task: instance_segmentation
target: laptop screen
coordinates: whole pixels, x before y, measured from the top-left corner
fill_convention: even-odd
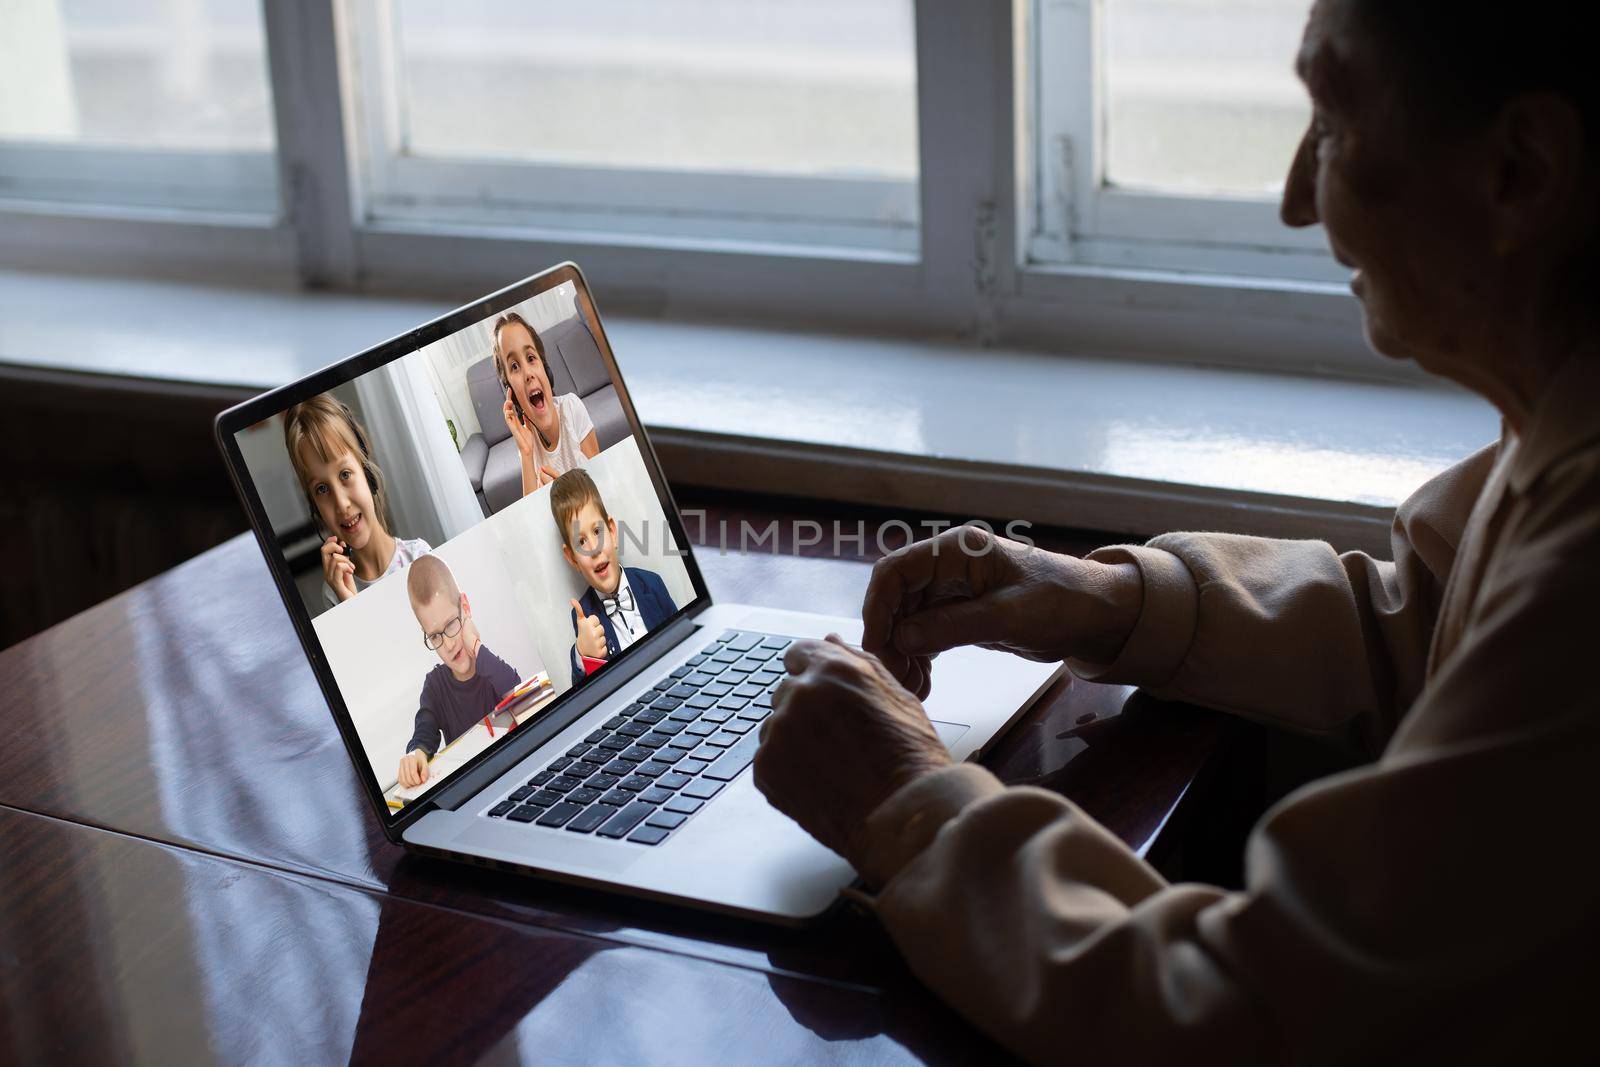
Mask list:
[[[644,638],[693,605],[703,588],[684,550],[681,526],[619,377],[581,274],[560,267],[273,395],[281,399],[233,435],[268,554],[292,580],[291,611],[303,610],[335,714],[393,820],[506,739],[548,717],[567,697],[629,654]]]

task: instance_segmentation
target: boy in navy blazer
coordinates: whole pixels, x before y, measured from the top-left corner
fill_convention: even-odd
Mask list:
[[[643,568],[620,566],[617,561],[617,529],[591,476],[580,466],[560,475],[551,486],[550,500],[554,519],[562,533],[564,557],[589,587],[579,599],[570,600],[575,641],[570,654],[573,686],[581,684],[589,674],[583,660],[608,661],[672,616],[678,610],[659,574]]]

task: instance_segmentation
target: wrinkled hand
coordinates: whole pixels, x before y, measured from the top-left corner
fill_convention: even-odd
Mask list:
[[[1142,601],[1142,580],[1134,564],[1109,565],[1051,552],[998,536],[980,527],[963,525],[891,553],[876,564],[863,603],[863,648],[883,661],[891,674],[921,699],[931,692],[931,659],[941,651],[964,645],[979,645],[1043,662],[1056,662],[1073,655],[1107,663],[1116,656],[1136,622]]]
[[[531,425],[525,424],[519,419],[515,402],[511,390],[507,388],[502,411],[504,419],[522,457],[530,457],[534,454],[535,430]]]
[[[604,660],[607,656],[608,650],[603,628],[599,616],[586,616],[578,600],[572,599],[570,603],[575,616],[577,650],[582,657]]]
[[[321,563],[326,583],[333,589],[341,602],[351,599],[358,593],[354,578],[356,566],[335,537],[329,535],[320,548]]]
[[[413,788],[427,781],[429,776],[428,756],[420,749],[413,749],[401,759],[398,772],[399,784],[406,788]]]
[[[907,782],[949,764],[950,758],[918,700],[897,682],[879,660],[849,648],[834,634],[825,641],[798,642],[789,649],[783,661],[790,674],[775,693],[772,714],[761,726],[761,743],[754,760],[754,783],[772,804],[831,849],[862,870],[864,821],[885,799]]]

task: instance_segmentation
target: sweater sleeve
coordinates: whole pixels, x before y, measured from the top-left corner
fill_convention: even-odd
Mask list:
[[[1217,533],[1171,533],[1140,546],[1114,546],[1091,553],[1091,560],[1138,565],[1144,584],[1144,608],[1119,658],[1108,665],[1069,660],[1071,670],[1089,680],[1140,685],[1159,697],[1196,703],[1338,740],[1367,753],[1377,752],[1422,688],[1428,650],[1448,575],[1469,516],[1499,452],[1490,445],[1428,482],[1398,508],[1391,531],[1392,563],[1358,552],[1336,553],[1326,542],[1281,540]]]

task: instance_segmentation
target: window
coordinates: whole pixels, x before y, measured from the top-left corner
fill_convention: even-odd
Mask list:
[[[1290,231],[1277,220],[1278,189],[1308,108],[1291,68],[1309,0],[618,0],[598,4],[404,0],[171,0],[152,6],[101,0],[22,0],[0,19],[0,263],[79,265],[92,248],[97,268],[299,279],[305,285],[472,294],[568,258],[581,262],[610,309],[947,336],[1102,354],[1395,374],[1362,346],[1355,307],[1319,230]]]
[[[770,0],[616,0],[603,4],[524,4],[505,0],[439,5],[420,0],[358,0],[351,23],[368,212],[375,220],[516,224],[561,230],[798,243],[916,252],[917,229],[916,83],[911,0],[824,0],[800,5]]]
[[[98,0],[27,0],[7,7],[0,43],[0,199],[274,214],[278,211],[274,126],[259,5],[255,0],[193,0],[155,5]]]
[[[1094,264],[1337,281],[1344,276],[1327,254],[1320,230],[1291,232],[1277,218],[1284,174],[1309,117],[1309,102],[1292,69],[1308,5],[1298,0],[1040,0],[1032,36],[1035,114],[1032,127],[1033,189],[1028,255],[1033,262]]]

